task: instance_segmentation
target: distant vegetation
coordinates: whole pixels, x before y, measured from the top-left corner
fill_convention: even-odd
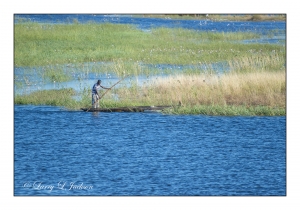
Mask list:
[[[284,14],[147,14],[141,16],[146,17],[161,18],[174,19],[203,19],[217,21],[286,21],[286,15]]]

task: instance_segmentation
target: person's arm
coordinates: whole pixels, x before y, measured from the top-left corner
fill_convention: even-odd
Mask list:
[[[103,89],[109,89],[111,88],[102,87],[104,86],[100,85]]]

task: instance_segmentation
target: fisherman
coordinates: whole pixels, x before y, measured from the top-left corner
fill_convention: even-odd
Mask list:
[[[99,88],[107,89],[111,89],[109,88],[103,87],[101,84],[101,80],[98,80],[97,83],[94,84],[92,90],[92,104],[93,108],[99,108],[99,103],[100,97],[98,91],[101,89]]]

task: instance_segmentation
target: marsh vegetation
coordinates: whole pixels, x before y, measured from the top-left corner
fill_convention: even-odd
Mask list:
[[[165,111],[170,113],[191,114],[236,115],[285,115],[286,89],[285,73],[286,59],[285,45],[250,43],[244,44],[242,40],[256,39],[260,37],[258,33],[240,32],[202,32],[178,28],[173,29],[165,28],[154,28],[149,32],[142,32],[131,25],[111,24],[98,24],[94,23],[82,24],[77,23],[69,24],[46,24],[27,22],[15,24],[15,44],[14,63],[15,67],[40,68],[39,72],[44,81],[51,82],[56,82],[72,80],[76,76],[79,81],[90,73],[103,74],[111,74],[119,78],[129,76],[128,84],[121,84],[116,88],[111,90],[101,101],[101,106],[107,107],[143,105],[173,105],[175,108]],[[85,87],[77,92],[71,89],[51,90],[39,91],[24,95],[15,95],[15,104],[41,104],[63,106],[69,109],[75,109],[91,106],[90,87]],[[155,76],[161,72],[150,66],[158,64],[178,65],[178,69],[165,72],[163,77]],[[227,71],[213,68],[213,64],[218,62],[224,63],[231,70]],[[142,75],[148,79],[147,84],[139,85],[135,79]],[[98,62],[103,62],[102,66],[92,65]],[[176,106],[180,103],[181,107]]]

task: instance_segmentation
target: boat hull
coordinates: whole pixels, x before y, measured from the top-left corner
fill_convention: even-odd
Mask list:
[[[138,106],[134,107],[125,107],[107,108],[81,108],[82,111],[89,112],[136,112],[153,111],[161,111],[166,108],[170,108],[172,106]]]

